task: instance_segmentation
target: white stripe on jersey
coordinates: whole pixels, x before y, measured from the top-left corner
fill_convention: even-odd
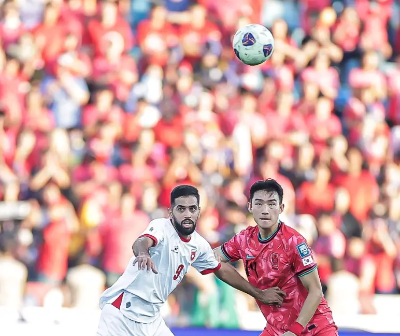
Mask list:
[[[191,265],[204,275],[219,269],[220,265],[216,259],[209,243],[195,231],[191,236],[191,240],[187,241],[180,237],[168,218],[162,218],[151,221],[148,227],[142,235],[152,237],[155,241],[155,245],[149,250],[158,274],[145,270],[138,271],[138,265],[132,266],[135,257],[132,257],[126,269],[122,275],[115,283],[103,293],[100,299],[100,309],[107,303],[111,303],[123,292],[125,293],[120,308],[122,313],[129,319],[143,323],[150,323],[158,317],[162,306],[171,292],[178,286]]]

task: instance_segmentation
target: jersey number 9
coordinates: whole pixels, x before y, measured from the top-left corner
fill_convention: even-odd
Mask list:
[[[181,264],[182,265],[179,265],[173,278],[175,280],[177,280],[179,277],[181,273],[184,268],[185,267]]]

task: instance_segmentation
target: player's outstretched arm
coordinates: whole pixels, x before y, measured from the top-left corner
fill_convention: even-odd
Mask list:
[[[271,305],[275,305],[280,306],[286,296],[285,292],[284,292],[277,287],[270,288],[265,290],[262,290],[254,286],[247,281],[230,265],[225,263],[221,264],[221,268],[215,272],[215,275],[221,280],[233,287],[252,296],[253,297],[264,304]]]
[[[143,270],[147,269],[148,271],[152,270],[156,274],[158,274],[155,265],[150,256],[149,249],[156,243],[151,237],[143,236],[138,238],[132,246],[133,252],[135,254],[136,258],[133,263],[133,265],[138,264],[138,269]]]
[[[317,269],[299,278],[308,292],[308,295],[305,301],[298,317],[294,325],[298,324],[297,325],[297,332],[295,331],[296,327],[292,328],[292,332],[287,332],[282,336],[296,335],[300,335],[301,332],[309,322],[314,315],[317,308],[323,296],[320,280]]]

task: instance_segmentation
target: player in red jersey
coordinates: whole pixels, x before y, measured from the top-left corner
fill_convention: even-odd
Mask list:
[[[312,252],[305,239],[295,230],[279,220],[279,216],[284,209],[283,198],[283,190],[279,183],[272,179],[268,179],[253,184],[250,190],[250,197],[248,208],[258,226],[247,228],[236,235],[230,240],[213,251],[223,262],[242,260],[244,261],[249,282],[260,289],[281,290],[281,294],[284,299],[281,304],[266,305],[256,301],[267,321],[267,325],[260,336],[276,336],[281,335],[288,336],[299,335],[338,336],[337,327],[333,320],[332,313],[323,295],[316,263]]]

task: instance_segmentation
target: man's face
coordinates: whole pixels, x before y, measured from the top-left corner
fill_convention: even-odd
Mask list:
[[[101,13],[103,21],[107,23],[111,23],[115,22],[117,18],[118,10],[117,4],[111,1],[108,1],[103,3],[101,9]]]
[[[197,200],[195,196],[183,196],[176,199],[169,212],[171,218],[174,222],[176,228],[179,233],[186,236],[192,234],[195,230],[197,221],[199,217],[200,213],[200,208],[198,204]]]
[[[251,201],[248,205],[248,209],[253,215],[254,219],[258,226],[264,229],[268,229],[272,227],[277,223],[279,219],[279,215],[283,212],[284,208],[284,204],[279,204],[279,197],[277,191],[272,191],[260,190],[255,193]]]

